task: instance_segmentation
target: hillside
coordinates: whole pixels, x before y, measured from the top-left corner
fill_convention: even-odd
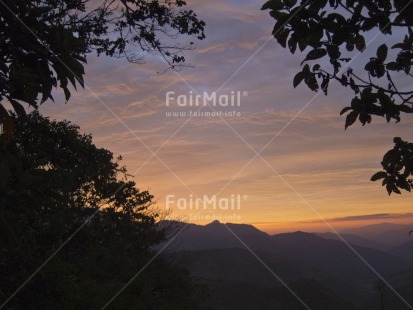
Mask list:
[[[321,237],[315,234],[302,232],[279,234],[271,236],[250,225],[240,224],[223,224],[216,221],[204,226],[190,224],[178,235],[166,250],[165,256],[174,263],[188,269],[192,275],[207,285],[210,290],[215,291],[223,287],[227,288],[220,294],[215,294],[223,304],[213,309],[245,309],[230,306],[221,294],[240,294],[243,306],[249,304],[259,296],[266,296],[260,309],[270,309],[270,305],[286,305],[287,301],[279,297],[275,298],[274,292],[283,288],[283,284],[300,283],[317,283],[307,289],[301,285],[301,294],[310,296],[325,295],[325,299],[332,302],[328,309],[345,309],[362,308],[366,301],[374,299],[377,294],[373,286],[380,276],[393,286],[392,281],[399,286],[401,291],[409,293],[410,282],[398,280],[394,275],[401,274],[413,267],[411,261],[386,252],[364,246],[346,244],[341,241]],[[366,239],[353,237],[353,239],[367,243]],[[300,309],[296,306],[284,309]],[[344,306],[339,308],[333,301]],[[250,289],[251,294],[244,293]],[[314,303],[314,307],[322,307]]]

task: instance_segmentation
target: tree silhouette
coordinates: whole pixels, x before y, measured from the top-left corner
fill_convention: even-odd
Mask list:
[[[181,0],[167,0],[162,2],[155,0],[106,0],[102,1],[80,0],[39,0],[35,1],[15,0],[5,0],[0,3],[0,18],[1,24],[0,35],[2,42],[0,49],[0,117],[7,117],[1,103],[5,100],[9,101],[17,113],[23,113],[22,102],[36,108],[47,99],[53,99],[52,88],[62,88],[67,102],[70,97],[69,83],[75,88],[79,85],[84,86],[84,66],[87,60],[87,54],[94,52],[98,55],[103,54],[112,57],[124,57],[131,62],[142,62],[142,56],[146,53],[157,52],[173,68],[186,62],[182,51],[193,47],[193,42],[179,42],[179,37],[184,35],[204,39],[204,22],[191,10],[182,10],[186,3]]]
[[[375,285],[375,290],[376,290],[379,296],[380,302],[380,310],[385,310],[386,308],[387,301],[386,296],[386,288],[385,283],[381,280],[380,279],[376,281],[374,287]]]
[[[372,122],[372,116],[384,117],[389,123],[392,119],[398,123],[401,119],[401,113],[413,113],[413,90],[409,85],[413,76],[411,72],[413,61],[413,4],[406,0],[371,0],[365,1],[343,0],[301,0],[269,0],[261,8],[270,10],[270,14],[276,21],[273,33],[279,44],[293,53],[298,49],[303,52],[308,51],[302,63],[302,70],[295,75],[293,82],[294,88],[303,82],[313,91],[322,91],[327,95],[330,83],[334,81],[343,86],[351,89],[355,93],[350,105],[344,108],[340,114],[346,114],[345,129],[353,124],[358,120],[363,126]],[[384,156],[382,164],[384,170],[371,177],[373,181],[381,179],[389,194],[393,192],[400,194],[400,188],[411,192],[412,184],[413,163],[411,154],[413,146],[399,138],[394,138],[395,147]],[[382,35],[373,37],[377,41],[382,41],[375,53],[370,55],[363,69],[351,68],[352,58],[366,51],[366,38],[378,32]],[[391,46],[387,44],[389,36],[399,41]]]
[[[73,309],[102,307],[136,272],[142,272],[113,303],[114,308],[128,309],[132,306],[141,309],[199,309],[197,298],[198,290],[187,273],[172,267],[161,258],[157,258],[149,266],[145,265],[154,255],[153,247],[165,241],[167,232],[156,224],[159,214],[153,203],[153,197],[149,192],[138,190],[124,167],[119,165],[121,158],[114,160],[112,152],[93,145],[91,135],[80,135],[78,127],[66,121],[62,122],[51,121],[36,112],[26,115],[23,102],[36,109],[45,101],[52,98],[53,89],[62,89],[67,102],[70,98],[69,85],[84,87],[84,66],[90,53],[112,57],[124,57],[131,63],[141,63],[146,53],[158,53],[173,69],[185,63],[184,50],[194,48],[194,43],[179,40],[184,36],[204,40],[204,22],[191,10],[185,10],[185,1],[106,0],[102,1],[80,0],[5,0],[0,2],[0,119],[0,249],[0,306],[4,301],[11,308]],[[53,257],[17,294],[13,295],[43,262]],[[15,113],[9,113],[3,105],[9,101]],[[56,256],[50,256],[61,247]]]
[[[145,265],[154,255],[153,247],[166,240],[166,232],[155,223],[160,215],[153,203],[153,196],[146,191],[139,191],[124,167],[119,165],[120,158],[115,161],[111,152],[94,146],[90,135],[81,135],[77,126],[69,123],[52,121],[34,112],[23,118],[14,118],[16,131],[6,149],[0,151],[0,164],[3,168],[0,183],[0,306],[7,300],[7,307],[15,309],[35,308],[42,309],[79,309],[100,308],[141,269],[141,273],[113,303],[114,308],[128,309],[132,306],[141,309],[198,309],[198,290],[186,272],[172,267],[161,258],[157,258],[145,269]],[[61,245],[65,245],[16,295],[12,295]]]

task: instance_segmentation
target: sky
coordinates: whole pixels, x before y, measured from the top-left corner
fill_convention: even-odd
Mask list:
[[[312,92],[304,84],[293,89],[292,80],[305,56],[299,53],[292,55],[280,46],[270,34],[275,23],[266,11],[261,11],[262,2],[253,0],[235,1],[196,1],[187,2],[206,23],[206,40],[196,42],[196,50],[185,52],[187,62],[193,65],[178,72],[166,70],[167,66],[157,55],[146,55],[144,64],[130,64],[125,60],[90,55],[86,67],[85,88],[73,92],[69,103],[65,104],[62,96],[55,96],[55,103],[45,102],[40,110],[43,114],[59,120],[67,119],[79,125],[82,132],[92,134],[97,145],[123,156],[123,162],[141,190],[149,190],[155,197],[158,207],[172,218],[203,225],[218,218],[221,222],[248,223],[270,233],[300,230],[325,231],[380,222],[413,222],[412,206],[413,196],[408,194],[389,196],[379,182],[371,182],[370,177],[379,170],[383,154],[392,147],[393,136],[410,139],[412,119],[406,116],[397,125],[376,117],[368,127],[357,124],[344,131],[344,117],[338,114],[353,98],[353,92],[333,84],[328,95]],[[234,106],[197,107],[189,106],[189,98],[198,94],[212,94],[215,90],[220,99],[235,97],[239,99]],[[371,36],[366,52],[373,51],[387,38]],[[359,68],[366,56],[360,55],[351,62],[352,68]],[[212,116],[198,113],[214,111],[218,115]]]

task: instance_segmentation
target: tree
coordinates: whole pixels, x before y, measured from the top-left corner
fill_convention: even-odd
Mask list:
[[[51,309],[87,309],[101,307],[136,273],[154,256],[153,247],[165,241],[167,232],[155,223],[160,215],[153,203],[153,196],[146,191],[139,191],[124,167],[119,164],[120,158],[115,162],[112,152],[95,146],[90,135],[80,135],[78,127],[68,122],[58,122],[47,119],[34,112],[23,118],[14,116],[15,133],[5,149],[0,150],[0,167],[2,172],[0,183],[0,306],[4,303],[35,270],[63,244],[63,248],[7,303],[7,308],[20,309],[32,308]],[[132,306],[141,309],[198,309],[198,289],[186,272],[172,267],[161,258],[156,258],[128,287],[110,306],[119,309],[128,309]],[[71,237],[80,226],[78,233]]]
[[[411,83],[413,58],[413,4],[407,0],[365,0],[361,1],[349,0],[302,0],[300,4],[295,0],[270,0],[263,5],[262,10],[270,9],[270,14],[276,21],[273,32],[274,36],[282,47],[288,48],[292,54],[298,49],[302,52],[308,51],[302,63],[302,70],[295,75],[292,86],[296,87],[303,81],[313,92],[321,90],[327,95],[330,82],[335,81],[345,87],[351,88],[355,95],[350,105],[341,111],[341,115],[347,113],[345,124],[346,129],[358,120],[363,126],[372,122],[372,116],[384,117],[389,123],[392,119],[399,123],[401,113],[413,113],[413,88],[406,87],[406,81]],[[413,145],[397,137],[394,141],[395,147],[385,154],[382,162],[383,170],[372,176],[373,181],[381,179],[389,194],[393,192],[400,194],[400,188],[409,191],[413,188]],[[375,38],[382,41],[375,54],[370,56],[363,69],[359,70],[351,68],[351,58],[366,50],[366,37],[371,36],[373,30],[380,31],[382,35]],[[390,35],[397,43],[389,46],[387,42]]]
[[[380,310],[385,310],[386,306],[386,286],[384,282],[380,279],[375,282],[375,289],[378,293],[380,300]]]
[[[67,102],[70,98],[69,83],[75,88],[79,85],[84,86],[84,66],[87,60],[87,54],[94,52],[99,56],[103,54],[112,57],[126,57],[127,61],[141,63],[143,58],[137,51],[145,53],[158,52],[172,68],[184,64],[185,58],[182,51],[193,47],[193,42],[177,42],[180,35],[194,36],[201,40],[205,38],[204,31],[205,23],[191,10],[182,10],[186,3],[181,0],[167,0],[161,2],[157,0],[106,0],[102,1],[80,0],[5,0],[0,2],[0,38],[2,43],[0,47],[0,121],[8,116],[1,103],[5,100],[9,101],[16,112],[21,114],[25,111],[20,103],[26,103],[35,108],[48,99],[53,100],[52,88],[62,88]]]

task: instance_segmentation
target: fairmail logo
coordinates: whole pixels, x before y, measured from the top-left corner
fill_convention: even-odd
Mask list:
[[[207,93],[209,92],[204,92],[200,94],[191,91],[187,94],[183,94],[177,95],[175,92],[171,91],[166,93],[166,106],[168,107],[172,106],[185,107],[203,107],[207,106],[220,107],[240,107],[241,105],[242,98],[248,96],[248,91],[232,91],[228,94],[219,94],[216,92]]]

